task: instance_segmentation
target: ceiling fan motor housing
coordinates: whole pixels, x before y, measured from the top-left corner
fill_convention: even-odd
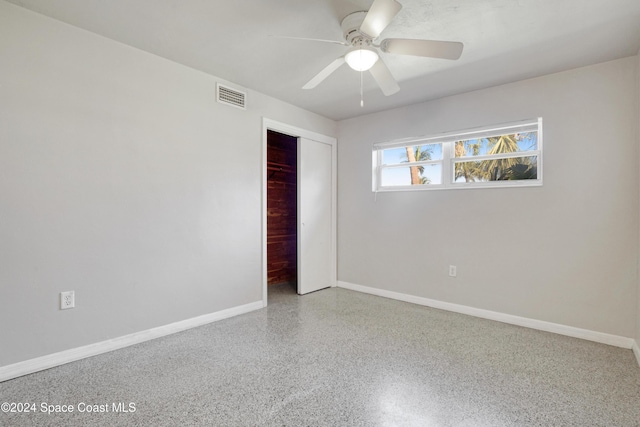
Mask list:
[[[355,12],[348,15],[342,20],[341,25],[345,39],[350,45],[357,47],[369,47],[372,43],[372,38],[359,30],[367,14],[367,11],[358,11],[360,12]]]

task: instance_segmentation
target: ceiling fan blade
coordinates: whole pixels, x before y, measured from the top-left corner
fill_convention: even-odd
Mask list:
[[[398,92],[400,88],[386,65],[382,60],[382,58],[379,58],[374,65],[370,70],[370,72],[385,96],[389,96]]]
[[[464,45],[459,42],[407,39],[384,39],[379,47],[385,52],[396,54],[409,55],[427,57],[456,60],[461,56]]]
[[[297,37],[285,36],[273,35],[269,35],[269,37],[280,38],[299,40],[309,41],[313,41],[329,43],[337,44],[345,46],[349,46],[349,44],[343,41],[331,40],[322,39],[310,38]]]
[[[331,74],[341,66],[345,63],[345,59],[343,55],[335,60],[322,70],[307,83],[303,87],[303,89],[310,89],[314,88],[324,80]]]
[[[402,5],[395,0],[374,0],[373,3],[360,27],[360,31],[374,39],[378,37],[381,33],[389,24],[396,15],[401,10]]]

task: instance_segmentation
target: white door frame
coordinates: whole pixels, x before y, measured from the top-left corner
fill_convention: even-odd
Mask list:
[[[331,255],[332,261],[331,282],[331,286],[335,288],[337,281],[337,224],[336,226],[337,213],[336,209],[337,203],[337,142],[336,138],[320,134],[263,117],[262,168],[262,192],[261,196],[262,202],[261,222],[262,240],[262,282],[263,306],[267,307],[267,213],[267,131],[270,130],[298,138],[302,137],[312,140],[325,143],[331,145],[332,167],[332,207],[331,211],[332,233]]]

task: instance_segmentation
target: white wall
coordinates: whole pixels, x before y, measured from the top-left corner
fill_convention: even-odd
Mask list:
[[[0,1],[0,302],[0,362],[2,366],[261,300],[261,148],[262,116],[335,137],[336,123],[250,90],[247,112],[214,102],[216,78]],[[76,309],[59,311],[59,291],[76,291]]]
[[[638,59],[632,57],[339,122],[338,277],[340,281],[631,338],[636,334],[637,310],[636,306],[639,208],[638,144],[634,133],[638,116],[636,78]],[[371,190],[371,146],[375,142],[451,131],[538,117],[544,118],[544,183],[543,187],[382,193],[375,200]],[[449,264],[457,265],[458,278],[447,277]]]

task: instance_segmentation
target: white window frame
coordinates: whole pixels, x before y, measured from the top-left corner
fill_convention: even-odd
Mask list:
[[[543,182],[542,154],[543,150],[542,118],[528,120],[446,133],[431,136],[401,139],[373,144],[372,165],[372,192],[415,191],[454,189],[489,188],[522,187],[541,186]],[[477,182],[454,182],[453,171],[456,163],[461,163],[472,160],[477,161],[510,158],[513,157],[537,157],[537,179],[510,180]],[[527,132],[535,130],[537,134],[537,149],[497,155],[487,155],[459,158],[455,158],[454,145],[456,141]],[[434,164],[441,164],[442,175],[441,184],[433,184],[398,186],[382,186],[382,171],[386,169],[411,167]],[[383,164],[383,150],[429,144],[442,144],[442,159],[423,161],[412,163],[404,163],[387,165]]]

